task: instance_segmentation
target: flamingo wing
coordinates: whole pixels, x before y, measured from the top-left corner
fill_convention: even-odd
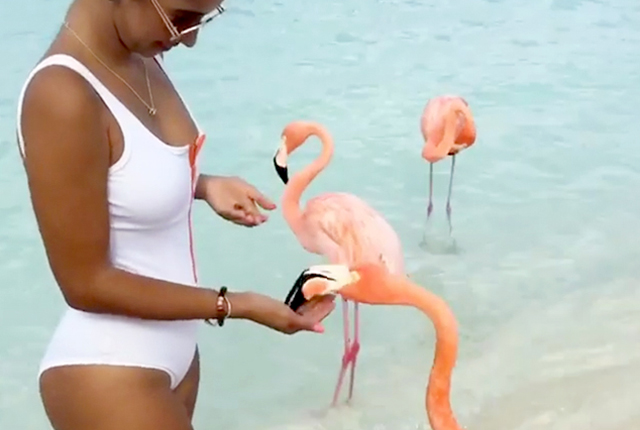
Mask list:
[[[316,243],[324,250],[323,254],[328,256],[332,263],[354,265],[370,263],[384,263],[392,273],[404,273],[404,263],[401,243],[395,231],[383,217],[361,199],[353,195],[345,193],[328,193],[316,197],[308,202],[305,219],[316,233]]]

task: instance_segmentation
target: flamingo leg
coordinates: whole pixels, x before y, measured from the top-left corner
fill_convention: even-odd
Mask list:
[[[355,374],[355,370],[357,361],[357,356],[359,352],[360,348],[359,335],[359,309],[358,304],[356,301],[354,304],[354,337],[349,352],[349,358],[351,363],[350,374],[350,380],[348,396],[348,401],[352,399]]]
[[[430,163],[429,168],[429,197],[427,209],[427,224],[429,221],[430,217],[433,210],[433,200],[432,202],[433,196],[433,163]]]
[[[348,312],[349,303],[343,298],[344,336],[344,351],[341,363],[341,367],[332,403],[334,407],[337,403],[344,377],[347,369],[350,368],[350,375],[348,401],[353,396],[353,389],[355,374],[356,359],[360,348],[359,337],[359,311],[357,302],[354,305],[354,310],[355,318],[354,322],[355,332],[353,341],[351,341]]]
[[[452,155],[452,159],[450,177],[448,194],[446,206],[447,220],[448,220],[449,230],[450,235],[452,234],[451,209],[451,203],[450,205],[452,191],[453,179],[455,164],[455,155],[456,154]]]
[[[346,370],[349,363],[350,338],[349,331],[348,304],[346,300],[342,298],[343,315],[344,335],[344,351],[342,359],[341,366],[337,383],[334,393],[332,404],[332,407],[336,405]]]
[[[427,213],[425,225],[423,233],[422,243],[421,246],[426,245],[427,241],[427,230],[429,225],[430,217],[432,213],[433,209],[433,163],[430,163],[429,168],[429,195],[427,209]]]

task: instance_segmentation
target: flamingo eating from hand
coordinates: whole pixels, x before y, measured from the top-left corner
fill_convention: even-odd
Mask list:
[[[367,304],[380,305],[400,305],[416,307],[428,316],[433,322],[436,334],[436,342],[433,363],[427,386],[425,404],[429,423],[433,430],[462,430],[455,418],[451,408],[450,399],[451,376],[457,358],[458,338],[456,319],[446,302],[436,295],[415,284],[406,277],[392,274],[382,266],[369,264],[356,266],[335,265],[313,266],[302,273],[309,275],[300,290],[307,301],[317,296],[338,294],[345,299]]]
[[[439,96],[429,100],[425,107],[421,119],[421,130],[425,143],[422,150],[422,157],[430,163],[429,180],[429,200],[427,210],[427,224],[433,209],[432,197],[433,191],[433,164],[447,156],[451,156],[452,158],[449,187],[446,208],[450,235],[452,231],[451,214],[451,197],[456,154],[474,144],[476,137],[476,130],[473,116],[467,102],[462,97],[454,96]]]
[[[281,136],[281,144],[273,159],[275,168],[282,181],[286,184],[282,199],[282,209],[285,220],[304,249],[312,253],[323,255],[330,263],[352,265],[370,263],[382,265],[390,272],[404,277],[404,261],[402,245],[396,232],[384,218],[361,199],[354,195],[346,193],[324,193],[309,200],[303,212],[300,207],[300,199],[303,192],[310,183],[329,163],[333,153],[333,140],[329,133],[320,123],[304,121],[295,121],[285,127]],[[352,398],[356,361],[360,346],[359,339],[359,313],[358,304],[354,303],[354,332],[352,342],[350,339],[348,303],[343,298],[344,340],[344,351],[341,368],[334,394],[332,406],[336,404],[347,367],[350,365],[350,379],[348,401]],[[287,158],[312,135],[319,137],[322,143],[322,152],[314,161],[303,170],[288,178]]]

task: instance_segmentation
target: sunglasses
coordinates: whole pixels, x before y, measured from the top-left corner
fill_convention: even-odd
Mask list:
[[[203,27],[225,11],[224,7],[221,5],[217,6],[214,10],[202,17],[198,23],[180,31],[176,27],[173,23],[157,0],[151,0],[152,3],[171,34],[171,42],[174,43],[179,40],[184,36]]]

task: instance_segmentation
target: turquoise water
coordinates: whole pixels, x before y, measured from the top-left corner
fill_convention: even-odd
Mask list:
[[[203,32],[195,49],[178,49],[166,58],[177,84],[210,137],[204,151],[205,170],[244,177],[277,200],[283,188],[270,164],[282,129],[290,120],[311,119],[325,123],[336,139],[336,153],[330,166],[305,195],[342,189],[360,195],[386,216],[401,236],[412,277],[448,301],[460,322],[460,355],[452,383],[452,403],[461,425],[473,430],[590,429],[628,430],[640,428],[637,393],[640,388],[640,248],[637,237],[640,226],[640,156],[634,151],[640,131],[640,4],[636,0],[476,1],[457,2],[330,0],[323,2],[228,2],[228,12]],[[434,334],[430,323],[414,309],[369,307],[362,312],[362,344],[353,405],[326,412],[337,376],[342,346],[341,312],[326,320],[327,334],[285,337],[242,321],[201,331],[202,383],[195,420],[197,429],[378,430],[425,429],[424,389],[433,351]],[[0,328],[0,428],[49,429],[37,392],[36,367],[64,305],[50,274],[30,206],[25,178],[15,144],[15,105],[21,83],[57,29],[69,2],[57,0],[4,5],[0,20],[2,66],[0,70]],[[301,269],[320,260],[302,250],[276,210],[268,223],[257,229],[234,228],[200,205],[195,214],[201,279],[208,284],[222,283],[283,297]],[[465,96],[475,115],[479,141],[457,159],[453,195],[453,221],[458,253],[442,253],[436,243],[427,252],[418,245],[423,235],[429,170],[420,156],[419,114],[429,97],[449,93]],[[435,237],[447,236],[444,212],[449,166],[446,160],[436,166]],[[292,167],[305,165],[319,152],[315,139],[292,157]]]

